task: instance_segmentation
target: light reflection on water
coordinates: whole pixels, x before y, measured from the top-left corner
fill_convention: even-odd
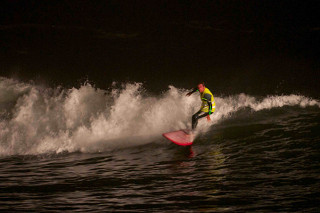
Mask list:
[[[261,211],[297,211],[314,212],[319,210],[317,202],[320,187],[319,146],[319,114],[316,116],[309,116],[294,119],[290,117],[282,118],[281,122],[248,124],[237,127],[222,123],[197,139],[192,147],[179,147],[163,139],[145,146],[140,146],[115,150],[103,153],[69,153],[47,156],[13,156],[0,159],[0,211],[46,211],[50,210],[91,211],[174,211],[181,210],[188,212]],[[306,136],[299,133],[305,131],[309,131]]]

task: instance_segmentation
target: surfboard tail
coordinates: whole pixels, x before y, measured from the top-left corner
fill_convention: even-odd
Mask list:
[[[162,135],[169,140],[174,143],[181,146],[188,146],[192,145],[194,138],[194,134],[192,132],[183,130],[180,130],[171,132],[165,133],[162,134]]]

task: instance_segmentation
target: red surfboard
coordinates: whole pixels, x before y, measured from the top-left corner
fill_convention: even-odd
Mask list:
[[[192,145],[194,137],[190,130],[180,130],[171,132],[165,133],[162,134],[162,135],[169,140],[174,143],[181,146],[187,146]]]

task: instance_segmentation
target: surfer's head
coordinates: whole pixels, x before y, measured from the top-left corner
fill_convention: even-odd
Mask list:
[[[204,82],[199,82],[201,83],[198,83],[197,87],[200,93],[203,93],[205,88],[205,86]]]

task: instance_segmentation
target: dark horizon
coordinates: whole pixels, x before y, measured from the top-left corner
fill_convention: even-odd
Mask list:
[[[123,82],[130,81],[143,82],[148,90],[155,92],[163,91],[170,85],[185,88],[193,87],[199,80],[205,80],[217,94],[247,93],[261,95],[270,94],[297,93],[319,98],[319,48],[320,44],[319,7],[320,3],[315,1],[170,1],[110,1],[106,2],[74,1],[47,2],[41,1],[5,1],[1,3],[0,28],[1,49],[0,56],[0,76],[17,78],[24,81],[31,80],[53,86],[62,85],[67,87],[78,86],[87,79],[100,88],[108,88],[112,81]]]

